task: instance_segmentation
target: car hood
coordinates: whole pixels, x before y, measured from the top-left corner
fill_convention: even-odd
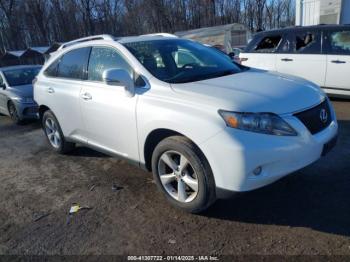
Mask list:
[[[214,106],[219,109],[243,112],[270,112],[278,114],[290,113],[304,109],[317,104],[325,98],[324,92],[316,85],[306,80],[297,77],[259,70],[251,69],[244,72],[218,78],[189,83],[183,84],[172,84],[171,86],[176,93],[183,95],[183,99],[190,97],[192,101],[194,100],[201,104]]]
[[[14,95],[20,97],[28,97],[32,98],[33,96],[33,87],[30,83],[29,85],[13,86],[9,88],[11,89],[7,90]]]

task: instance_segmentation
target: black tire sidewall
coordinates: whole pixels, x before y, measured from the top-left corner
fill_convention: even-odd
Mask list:
[[[170,137],[160,142],[155,149],[152,156],[152,167],[154,178],[158,186],[165,196],[168,201],[174,206],[182,209],[188,212],[197,213],[201,212],[207,208],[213,201],[212,197],[213,197],[215,185],[213,185],[213,181],[210,176],[212,176],[210,167],[199,151],[193,143],[183,137]],[[198,193],[195,199],[188,203],[183,203],[176,200],[170,196],[162,184],[158,172],[158,162],[163,153],[167,151],[176,151],[184,155],[188,159],[197,175],[198,183]]]
[[[21,123],[21,119],[19,118],[17,109],[15,105],[12,101],[10,101],[8,107],[8,109],[11,120],[17,124]],[[11,113],[11,108],[12,106],[16,115],[14,119],[13,115]]]

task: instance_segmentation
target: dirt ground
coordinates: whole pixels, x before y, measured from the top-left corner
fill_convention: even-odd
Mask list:
[[[38,123],[31,123],[21,126],[14,126],[7,117],[0,116],[0,254],[128,254],[132,255],[189,254],[203,255],[216,254],[322,254],[327,255],[350,254],[350,101],[340,100],[332,100],[338,115],[340,134],[337,147],[325,157],[312,165],[294,173],[274,184],[256,191],[239,195],[233,199],[218,202],[204,214],[194,215],[184,213],[170,206],[158,191],[152,179],[152,175],[117,159],[109,157],[86,148],[80,147],[69,155],[64,156],[58,155],[50,150]],[[67,215],[72,202],[93,208],[89,210],[83,210],[71,217]]]

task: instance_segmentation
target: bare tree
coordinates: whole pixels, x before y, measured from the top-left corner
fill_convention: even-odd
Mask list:
[[[249,30],[266,29],[290,25],[294,24],[294,0],[288,0],[71,0],[67,1],[57,0],[0,0],[0,51],[3,52],[7,49],[23,49],[28,46],[47,45],[56,41],[61,42],[88,35],[107,33],[119,36],[156,32],[171,32],[230,23],[243,23]]]

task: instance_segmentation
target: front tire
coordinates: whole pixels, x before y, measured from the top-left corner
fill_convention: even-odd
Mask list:
[[[8,109],[11,120],[16,124],[21,124],[22,122],[22,121],[19,116],[17,110],[16,106],[15,105],[11,100],[8,104]]]
[[[161,141],[156,147],[152,156],[152,169],[155,180],[159,188],[163,193],[169,202],[175,206],[188,212],[195,213],[201,212],[208,208],[215,200],[215,184],[210,166],[204,155],[194,143],[188,139],[182,136],[172,136]]]
[[[74,143],[67,142],[63,134],[60,126],[58,121],[52,111],[49,110],[44,113],[42,120],[42,126],[47,139],[52,149],[58,153],[62,154],[66,154],[74,149],[75,145]]]

